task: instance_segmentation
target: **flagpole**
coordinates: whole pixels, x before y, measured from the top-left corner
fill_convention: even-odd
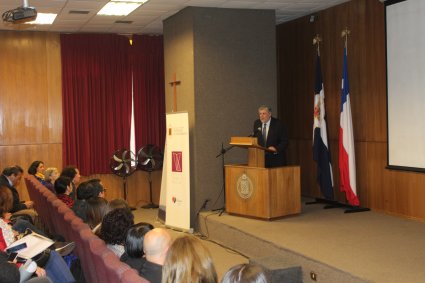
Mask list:
[[[347,207],[347,209],[343,212],[346,213],[353,213],[369,211],[371,210],[368,208],[355,205],[345,204],[339,204],[340,206],[338,207]],[[348,54],[348,36],[349,36],[351,32],[346,26],[345,28],[341,33],[341,37],[342,37],[344,41],[344,45],[345,53],[344,55],[346,59],[346,57]],[[330,208],[334,208],[332,207],[327,207]],[[346,78],[347,80],[349,79],[347,78]]]
[[[320,44],[322,40],[318,33],[313,39],[313,45],[316,46],[316,80],[315,89],[314,112],[313,135],[313,159],[317,162],[318,170],[322,173],[318,174],[318,181],[321,192],[325,198],[315,198],[315,201],[306,202],[305,205],[316,204],[325,204],[328,206],[337,207],[338,202],[333,200],[334,197],[333,192],[333,184],[332,169],[327,139],[327,135],[325,115],[324,98],[323,81],[320,64]],[[322,143],[325,147],[321,147]],[[321,152],[325,149],[325,153]]]
[[[316,35],[313,39],[313,46],[316,45],[317,45],[316,49],[318,57],[319,55],[320,57],[320,45],[321,39],[319,35],[320,34],[316,34]],[[329,204],[329,201],[325,199],[321,198],[316,198],[314,199],[316,200],[312,201],[305,202],[306,205],[317,204]]]

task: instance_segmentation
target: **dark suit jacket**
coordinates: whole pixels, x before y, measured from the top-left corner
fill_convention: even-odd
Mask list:
[[[139,275],[147,280],[152,283],[161,283],[162,277],[162,266],[148,261],[144,258],[141,259],[142,263],[141,267],[139,270]]]
[[[16,212],[20,210],[27,209],[26,205],[20,201],[19,195],[18,191],[14,187],[10,185],[8,180],[6,176],[2,175],[0,177],[0,185],[8,187],[11,190],[13,198],[13,206],[10,212],[12,213]]]
[[[143,258],[136,258],[128,256],[129,255],[125,252],[120,258],[120,260],[130,266],[130,267],[139,271],[140,270],[143,263]]]
[[[288,139],[285,127],[283,125],[278,119],[271,117],[266,143],[264,142],[262,134],[262,124],[259,119],[254,122],[254,136],[258,138],[258,142],[260,146],[267,147],[274,146],[278,151],[275,153],[265,152],[265,167],[269,168],[272,167],[277,167],[286,165],[286,158],[285,154],[286,148],[288,144]]]

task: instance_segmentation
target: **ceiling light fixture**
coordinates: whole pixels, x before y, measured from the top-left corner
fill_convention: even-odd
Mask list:
[[[52,24],[54,21],[57,15],[58,14],[50,13],[38,13],[36,19],[32,21],[24,23],[27,24],[34,24],[45,25]]]
[[[146,2],[148,1],[146,0],[113,0],[109,2],[96,14],[100,15],[117,16],[126,16],[132,12]]]

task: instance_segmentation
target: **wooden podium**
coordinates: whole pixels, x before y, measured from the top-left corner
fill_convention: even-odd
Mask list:
[[[264,168],[264,152],[269,150],[257,144],[257,138],[247,137],[232,137],[230,144],[236,146],[248,149],[248,166],[244,165],[225,165],[226,212],[230,214],[270,220],[280,218],[287,215],[296,214],[300,213],[301,209],[300,176],[300,166],[288,166],[272,168]]]

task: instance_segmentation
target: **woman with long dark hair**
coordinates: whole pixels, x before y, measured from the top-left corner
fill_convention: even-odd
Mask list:
[[[47,182],[46,183],[44,173],[45,169],[44,162],[42,161],[33,161],[28,169],[28,174],[33,175],[35,176],[37,180],[45,186],[46,186]]]

